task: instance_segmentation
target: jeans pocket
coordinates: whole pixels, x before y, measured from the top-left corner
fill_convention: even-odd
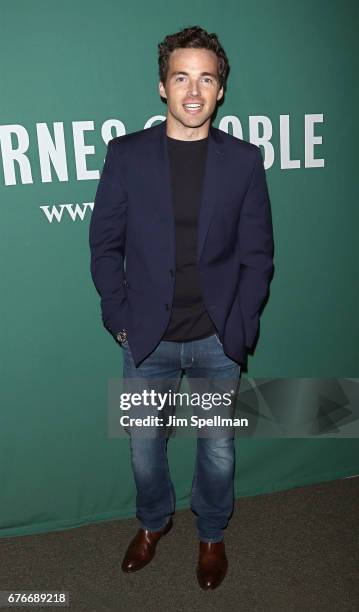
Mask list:
[[[223,346],[223,345],[219,336],[216,332],[215,334],[215,337],[218,343],[222,348]]]

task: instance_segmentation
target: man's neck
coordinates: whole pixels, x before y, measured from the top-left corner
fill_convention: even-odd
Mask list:
[[[173,118],[172,116],[167,114],[167,123],[166,130],[167,136],[174,139],[186,141],[193,141],[200,140],[204,139],[208,137],[210,123],[210,119],[205,123],[198,127],[185,126],[181,123]]]

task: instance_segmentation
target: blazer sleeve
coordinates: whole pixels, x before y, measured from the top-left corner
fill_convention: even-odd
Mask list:
[[[274,249],[272,216],[264,166],[261,150],[258,146],[253,170],[248,189],[243,202],[239,223],[240,270],[239,287],[239,301],[244,321],[246,346],[251,350],[255,341],[259,325],[259,314],[265,300],[274,271],[273,258]]]
[[[110,140],[107,147],[106,157],[96,193],[94,205],[89,228],[89,242],[91,257],[91,276],[97,291],[101,298],[101,312],[103,325],[114,335],[123,328],[124,324],[122,310],[126,300],[124,281],[124,265],[126,226],[127,196],[124,186],[123,173],[121,169],[119,148],[114,141]]]

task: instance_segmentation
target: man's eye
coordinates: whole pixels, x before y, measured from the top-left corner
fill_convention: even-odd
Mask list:
[[[179,80],[186,78],[182,76],[179,77],[178,78],[177,76],[176,81]]]
[[[205,77],[204,80],[206,80],[208,82],[212,82],[212,79],[209,77]]]

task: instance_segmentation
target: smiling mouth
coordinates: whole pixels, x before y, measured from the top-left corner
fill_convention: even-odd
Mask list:
[[[190,113],[191,114],[195,114],[201,111],[203,107],[203,104],[197,103],[190,103],[188,104],[184,104],[183,106],[186,112]]]

